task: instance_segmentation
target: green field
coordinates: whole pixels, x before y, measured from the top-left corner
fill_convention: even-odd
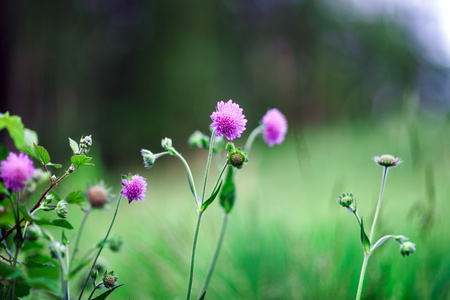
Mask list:
[[[238,173],[237,202],[232,213],[223,249],[207,293],[207,299],[350,299],[355,296],[363,255],[359,237],[359,228],[353,216],[337,204],[335,199],[339,193],[352,191],[356,197],[360,214],[367,224],[371,223],[380,185],[382,169],[371,160],[373,156],[388,153],[401,157],[404,163],[389,172],[376,239],[385,234],[403,234],[417,244],[417,252],[411,256],[404,258],[400,255],[398,243],[389,241],[376,251],[369,263],[363,294],[363,299],[450,299],[450,264],[448,228],[450,224],[448,217],[450,146],[447,121],[424,117],[419,121],[409,122],[397,119],[367,123],[342,123],[320,128],[291,128],[286,143],[270,149],[259,139],[249,155],[250,162]],[[186,294],[190,254],[196,214],[182,164],[172,157],[164,157],[149,171],[138,165],[130,172],[142,174],[149,182],[146,202],[122,203],[112,235],[121,235],[125,243],[121,254],[104,251],[104,257],[109,269],[114,269],[119,277],[119,282],[127,284],[115,291],[115,299],[182,299]],[[193,294],[198,293],[206,272],[220,229],[222,211],[218,203],[214,203],[204,216],[198,245]],[[87,245],[101,238],[108,227],[112,211],[93,214],[88,224],[90,235],[82,242]],[[206,154],[203,150],[190,150],[187,155],[197,181],[202,179]]]

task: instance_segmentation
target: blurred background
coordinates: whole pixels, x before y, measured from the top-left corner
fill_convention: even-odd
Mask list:
[[[380,183],[381,169],[371,161],[372,156],[390,153],[402,158],[405,163],[390,172],[379,233],[404,234],[416,242],[418,251],[412,257],[402,258],[393,242],[384,246],[370,261],[364,293],[367,299],[450,299],[450,262],[448,233],[450,146],[449,138],[450,80],[450,5],[444,0],[420,1],[307,0],[183,1],[96,0],[56,1],[1,1],[0,95],[1,111],[21,116],[25,126],[38,132],[40,144],[48,149],[54,162],[62,163],[70,157],[67,136],[77,140],[83,135],[92,134],[94,142],[92,153],[97,168],[79,172],[61,191],[84,187],[86,181],[103,179],[112,186],[117,194],[120,190],[120,175],[130,172],[143,174],[149,181],[147,202],[124,205],[114,231],[124,239],[124,251],[120,254],[105,253],[105,257],[125,285],[115,292],[117,299],[172,299],[183,296],[187,283],[190,248],[196,216],[183,168],[179,161],[165,157],[150,170],[144,170],[139,152],[142,147],[159,153],[161,137],[172,137],[175,147],[185,155],[201,182],[207,152],[188,148],[186,140],[196,128],[207,133],[217,101],[232,99],[244,109],[248,130],[236,144],[240,147],[268,109],[276,107],[287,116],[289,131],[285,144],[269,149],[261,140],[254,145],[249,163],[239,174],[238,203],[231,219],[222,255],[208,293],[210,299],[344,299],[354,298],[362,259],[357,223],[334,201],[339,193],[353,191],[359,200],[359,212],[371,223]],[[215,204],[208,213],[201,233],[194,291],[200,287],[220,228],[221,209]],[[109,224],[111,212],[101,213],[91,220],[92,234],[86,237],[86,244],[99,240]],[[13,144],[5,131],[0,131],[0,140],[12,149]]]

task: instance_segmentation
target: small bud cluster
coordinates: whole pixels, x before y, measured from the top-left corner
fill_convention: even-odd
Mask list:
[[[88,136],[83,137],[80,139],[79,148],[79,154],[87,154],[89,151],[92,145],[92,136],[90,135]]]

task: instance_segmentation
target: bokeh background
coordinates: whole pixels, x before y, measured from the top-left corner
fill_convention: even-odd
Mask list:
[[[87,181],[104,179],[118,193],[120,189],[120,175],[130,172],[143,174],[149,181],[147,200],[142,203],[123,204],[113,233],[124,238],[124,250],[119,255],[105,251],[105,262],[126,285],[115,292],[115,299],[173,299],[184,295],[187,284],[190,250],[196,215],[182,165],[178,160],[164,157],[150,171],[143,168],[139,151],[142,147],[159,153],[161,137],[172,137],[175,147],[185,155],[200,183],[203,175],[207,152],[188,148],[186,139],[196,129],[207,132],[217,101],[232,99],[244,109],[248,130],[236,144],[241,147],[268,108],[276,107],[287,116],[289,131],[284,144],[269,149],[260,139],[255,144],[246,166],[238,177],[238,201],[232,216],[223,249],[207,299],[346,299],[355,297],[362,257],[357,223],[334,201],[339,193],[353,191],[357,198],[361,215],[371,223],[380,184],[381,169],[371,161],[372,156],[390,153],[402,158],[405,162],[389,174],[378,236],[389,233],[406,235],[416,242],[418,251],[412,257],[402,258],[393,242],[388,243],[375,253],[369,264],[364,291],[365,299],[450,299],[449,211],[450,129],[448,114],[450,106],[450,25],[446,17],[450,10],[445,0],[433,1],[288,0],[172,1],[80,0],[76,1],[5,1],[0,4],[1,26],[1,52],[0,111],[22,116],[25,126],[38,132],[40,144],[48,149],[54,162],[64,163],[71,156],[66,137],[78,138],[91,133],[94,141],[92,152],[96,168],[81,171],[59,188],[61,192],[84,187]],[[200,237],[193,294],[199,289],[218,235],[222,211],[216,203],[206,214]],[[110,211],[91,218],[84,243],[86,247],[102,238],[112,216]],[[13,150],[13,143],[2,130],[0,140]],[[78,222],[81,213],[74,208],[73,223]]]

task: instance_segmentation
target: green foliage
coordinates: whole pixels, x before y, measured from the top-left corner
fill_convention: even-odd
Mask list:
[[[26,143],[25,138],[25,130],[20,116],[10,116],[8,111],[4,114],[0,114],[0,130],[6,128],[11,138],[12,138],[17,149],[21,149]]]
[[[94,164],[88,162],[92,160],[92,157],[88,157],[85,155],[73,155],[71,159],[72,165],[73,163],[75,167],[86,166],[94,166]]]
[[[226,214],[230,213],[234,205],[235,199],[235,189],[234,176],[233,167],[229,165],[228,169],[224,184],[221,192],[219,196],[220,200],[220,204],[224,209]]]
[[[370,252],[370,248],[371,244],[370,241],[365,232],[363,223],[363,219],[361,217],[360,229],[360,233],[361,241],[363,248],[366,254]]]
[[[223,182],[223,180],[222,179],[220,183],[212,193],[209,198],[205,201],[204,202],[201,206],[200,210],[201,212],[205,211],[208,206],[213,203],[213,202],[217,196],[219,192]]]

